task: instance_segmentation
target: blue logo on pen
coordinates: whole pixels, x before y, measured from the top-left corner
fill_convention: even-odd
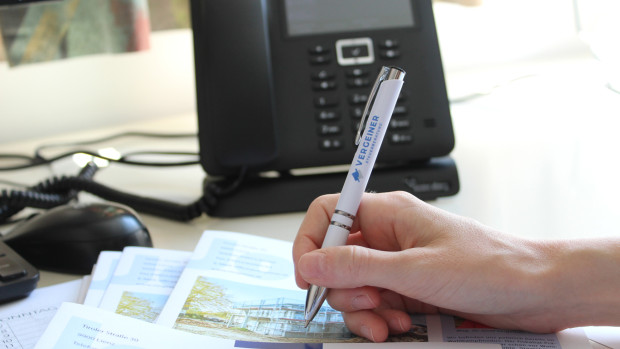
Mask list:
[[[369,161],[372,157],[377,149],[375,149],[378,139],[378,135],[382,128],[382,124],[379,124],[379,116],[375,115],[366,124],[364,136],[360,140],[358,151],[354,160],[354,166],[360,166]]]
[[[355,169],[355,172],[352,173],[352,175],[355,181],[360,182],[360,179],[362,176],[358,169]]]

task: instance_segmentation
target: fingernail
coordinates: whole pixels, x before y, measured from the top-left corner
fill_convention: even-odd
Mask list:
[[[398,318],[389,320],[389,327],[393,330],[397,331],[404,332],[407,330],[403,324],[399,316]]]
[[[361,295],[353,298],[351,302],[351,307],[355,310],[372,309],[377,308],[375,304],[368,295]]]
[[[310,252],[302,256],[299,261],[300,271],[306,278],[319,278],[324,275],[324,271],[325,265],[324,261],[326,256],[321,252],[315,251],[314,252]]]
[[[376,342],[373,335],[372,329],[366,326],[367,325],[362,325],[360,328],[360,334],[364,337],[371,340],[371,341]]]

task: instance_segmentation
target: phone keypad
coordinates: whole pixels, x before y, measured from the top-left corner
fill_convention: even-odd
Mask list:
[[[352,142],[361,122],[362,115],[368,99],[368,95],[381,65],[391,65],[390,61],[401,57],[398,40],[388,39],[378,41],[376,47],[370,38],[354,39],[338,40],[335,45],[318,44],[308,48],[309,63],[314,69],[309,77],[314,95],[315,119],[317,123],[317,133],[319,137],[319,148],[326,151],[341,150],[346,142]],[[389,144],[396,146],[409,144],[413,142],[412,121],[405,93],[401,93],[391,119],[385,140]],[[331,47],[335,47],[335,56]]]

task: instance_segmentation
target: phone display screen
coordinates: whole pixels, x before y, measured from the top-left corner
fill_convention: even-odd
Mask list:
[[[285,0],[285,8],[288,36],[314,35],[321,34],[372,30],[415,26],[411,0],[289,0]]]

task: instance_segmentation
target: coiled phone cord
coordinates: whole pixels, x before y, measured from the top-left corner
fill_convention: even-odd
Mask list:
[[[26,190],[3,190],[0,194],[0,223],[4,223],[15,214],[27,207],[46,209],[65,204],[75,199],[80,191],[84,191],[106,200],[121,203],[133,208],[137,211],[179,221],[189,221],[205,214],[209,215],[217,205],[219,198],[230,194],[237,190],[244,180],[247,171],[244,167],[236,180],[226,187],[222,187],[214,183],[208,184],[205,188],[204,195],[194,202],[187,205],[126,193],[93,181],[93,177],[99,168],[93,163],[88,163],[77,176],[70,176],[54,177]]]
[[[77,198],[78,191],[74,189],[64,190],[55,190],[54,182],[62,180],[67,177],[60,178],[53,178],[40,183],[26,190],[10,190],[12,191],[3,190],[0,194],[0,222],[5,222],[11,217],[27,207],[47,209],[67,203]],[[82,168],[77,177],[82,179],[91,180],[99,168],[93,163]]]

